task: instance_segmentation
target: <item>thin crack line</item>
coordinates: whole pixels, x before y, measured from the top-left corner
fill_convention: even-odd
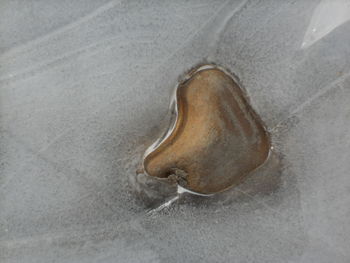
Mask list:
[[[338,78],[325,87],[314,94],[314,95],[307,99],[293,110],[286,118],[278,122],[273,128],[269,129],[269,131],[274,131],[277,129],[284,123],[301,112],[303,110],[310,105],[316,100],[331,90],[337,88],[342,88],[343,86],[338,85],[345,80],[349,77],[350,77],[350,72],[349,72],[344,75]]]
[[[93,18],[110,9],[120,2],[113,0],[99,7],[90,13],[82,17],[55,30],[47,34],[40,36],[39,37],[29,41],[19,46],[14,47],[8,50],[1,54],[0,53],[0,58],[11,55],[13,53],[23,50],[39,43],[48,39],[53,36],[57,35],[74,28],[88,21]]]

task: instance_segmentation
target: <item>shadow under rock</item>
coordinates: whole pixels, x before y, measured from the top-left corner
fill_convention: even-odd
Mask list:
[[[233,203],[244,202],[251,199],[256,195],[270,195],[275,192],[280,188],[282,182],[281,179],[281,167],[280,158],[277,153],[272,152],[268,160],[264,165],[253,172],[245,178],[243,182],[238,185],[231,188],[223,192],[218,193],[211,196],[200,196],[186,193],[179,201],[179,203],[184,203],[191,204],[194,206],[205,206],[209,207],[213,206],[222,205],[226,206]]]
[[[194,207],[208,207],[220,205],[230,205],[231,203],[244,202],[253,198],[257,195],[262,196],[270,195],[279,190],[282,183],[281,178],[281,167],[280,158],[277,153],[272,152],[267,162],[247,177],[242,183],[223,192],[208,196],[203,196],[192,194],[188,192],[182,193],[178,200],[175,202],[178,204],[188,204]],[[130,176],[130,187],[132,188],[138,203],[148,209],[155,209],[163,204],[164,204],[177,195],[177,185],[174,183],[169,183],[165,178],[164,180],[145,175],[146,174],[141,173]]]

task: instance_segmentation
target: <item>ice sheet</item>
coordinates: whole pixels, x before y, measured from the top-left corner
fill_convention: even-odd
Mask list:
[[[350,126],[350,22],[345,20],[306,48],[301,46],[314,14],[325,1],[115,1],[1,1],[0,14],[0,262],[317,262],[349,262],[350,230],[350,188],[349,165],[350,140],[348,130]],[[238,188],[213,198],[187,196],[165,209],[150,214],[147,207],[136,198],[128,181],[140,164],[142,154],[161,131],[172,91],[179,77],[190,68],[204,61],[217,63],[237,75],[250,97],[252,104],[272,132],[276,152],[275,161]]]

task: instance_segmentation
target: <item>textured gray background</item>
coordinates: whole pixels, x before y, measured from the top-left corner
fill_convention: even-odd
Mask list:
[[[101,1],[85,0],[65,1],[43,0],[39,1],[1,0],[0,8],[0,261],[4,263],[15,262],[295,262],[350,262],[350,73],[350,22],[343,23],[308,48],[302,49],[301,45],[315,9],[321,1],[212,1],[208,0],[180,1]],[[214,199],[188,198],[162,211],[149,215],[146,208],[132,192],[128,182],[138,166],[141,154],[160,129],[161,120],[166,116],[170,95],[178,77],[191,67],[205,60],[215,62],[233,71],[241,80],[257,110],[273,134],[278,169],[265,169],[255,175],[257,184],[251,181]],[[275,179],[268,180],[272,172]]]

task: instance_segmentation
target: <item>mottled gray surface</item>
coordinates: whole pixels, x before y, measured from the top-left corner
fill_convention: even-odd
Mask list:
[[[0,1],[0,262],[294,262],[350,262],[350,159],[350,22],[345,22],[311,45],[302,50],[303,39],[319,1],[117,1]],[[179,76],[188,69],[203,61],[215,62],[231,70],[239,77],[253,104],[271,131],[276,151],[270,164],[241,186],[213,198],[186,197],[169,208],[150,214],[147,207],[132,193],[129,180],[139,165],[141,154],[158,133],[167,111],[170,94]]]

